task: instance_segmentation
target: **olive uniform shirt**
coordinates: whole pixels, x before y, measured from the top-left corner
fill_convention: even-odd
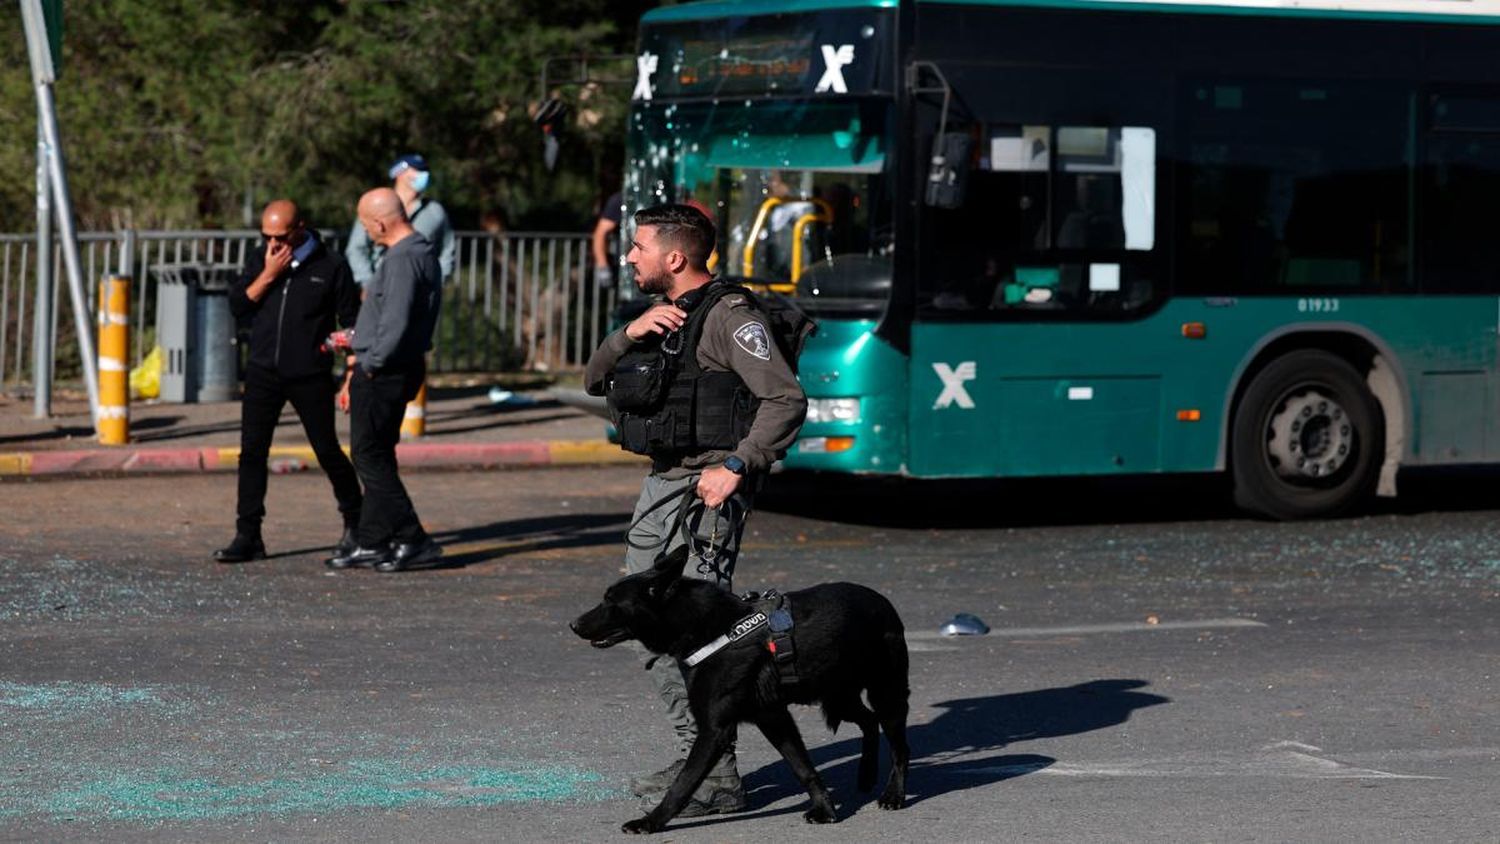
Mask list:
[[[681,477],[721,463],[732,454],[738,456],[752,473],[765,472],[795,440],[806,417],[806,399],[802,388],[772,337],[764,315],[740,293],[729,293],[720,298],[706,317],[696,354],[700,367],[707,371],[734,372],[760,401],[749,433],[732,451],[711,450],[674,460],[653,458],[653,473],[671,477]],[[587,363],[585,378],[589,393],[603,395],[607,378],[620,358],[635,345],[621,328],[606,338]]]

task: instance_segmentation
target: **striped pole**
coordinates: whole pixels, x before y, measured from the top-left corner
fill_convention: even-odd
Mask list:
[[[400,436],[402,440],[420,439],[425,435],[427,396],[427,388],[425,382],[413,400],[406,405]]]
[[[129,442],[129,400],[128,373],[129,295],[131,280],[126,276],[108,275],[101,280],[98,301],[98,361],[100,402],[97,426],[99,442],[105,445],[122,445]]]

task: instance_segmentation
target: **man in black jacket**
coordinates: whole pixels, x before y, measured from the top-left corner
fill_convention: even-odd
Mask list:
[[[336,550],[340,554],[354,547],[353,528],[358,524],[362,507],[361,488],[353,466],[341,448],[334,425],[335,390],[330,374],[332,354],[319,348],[336,327],[350,328],[356,323],[361,297],[345,258],[328,250],[306,226],[295,203],[284,199],[268,203],[260,221],[265,250],[250,253],[242,275],[230,292],[230,307],[237,318],[251,323],[250,351],[242,408],[236,533],[230,544],[213,555],[221,563],[236,563],[265,557],[261,530],[268,473],[267,461],[273,434],[286,402],[293,404],[319,463],[331,482],[345,528]]]

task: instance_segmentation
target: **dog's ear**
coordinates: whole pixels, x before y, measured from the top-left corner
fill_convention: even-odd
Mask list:
[[[689,549],[685,543],[669,553],[662,554],[655,559],[652,571],[666,579],[675,579],[681,577],[682,573],[689,558]]]

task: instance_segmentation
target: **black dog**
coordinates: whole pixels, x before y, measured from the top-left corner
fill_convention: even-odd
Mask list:
[[[785,612],[735,595],[708,582],[680,577],[688,556],[686,547],[657,560],[652,570],[625,577],[607,589],[602,602],[570,624],[574,632],[600,649],[634,638],[651,651],[683,661],[690,706],[699,730],[683,769],[656,808],[643,817],[624,823],[625,833],[657,832],[679,813],[732,739],[734,724],[753,721],[786,760],[813,802],[803,817],[812,824],[838,821],[831,798],[813,765],[787,705],[821,703],[826,723],[833,730],[844,720],[857,724],[863,733],[857,782],[862,791],[870,791],[876,782],[880,728],[891,746],[892,770],[878,803],[884,809],[902,808],[910,753],[905,736],[909,692],[907,651],[902,623],[890,601],[871,589],[850,583],[824,584],[785,595],[795,656],[787,669],[785,633],[773,638],[771,628],[787,626]],[[770,644],[780,642],[784,664],[779,668]],[[710,655],[701,655],[722,637],[731,639]]]

